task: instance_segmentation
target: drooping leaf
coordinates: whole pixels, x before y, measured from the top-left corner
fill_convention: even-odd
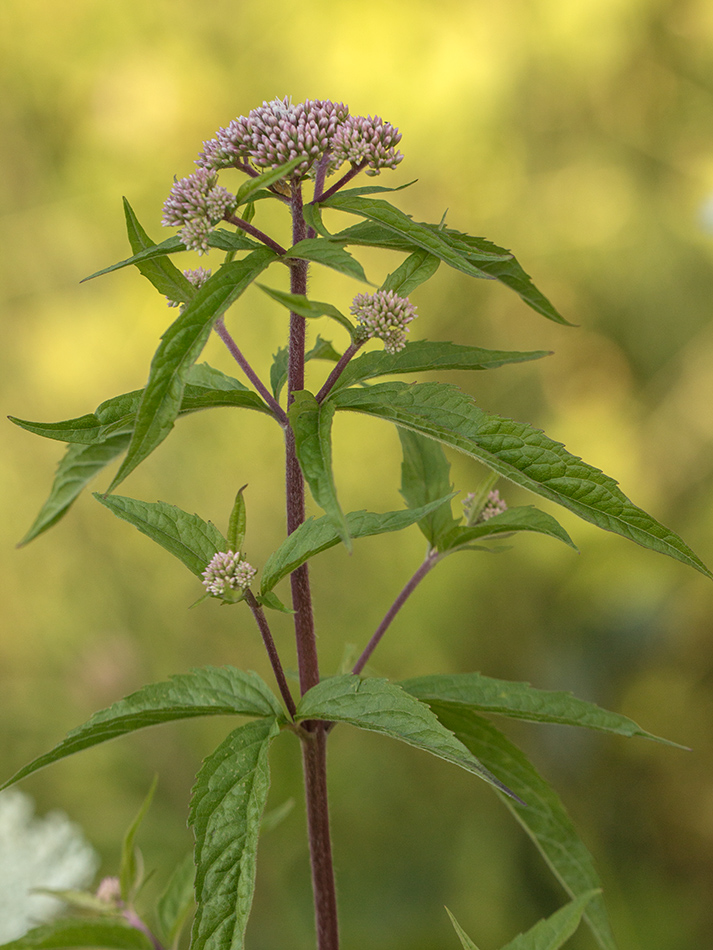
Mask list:
[[[477,459],[504,477],[568,509],[583,519],[655,551],[669,555],[711,577],[710,571],[681,539],[631,502],[621,491],[613,479],[569,453],[562,445],[531,426],[484,412],[477,406],[472,398],[455,387],[439,383],[408,384],[393,382],[377,384],[365,389],[341,390],[330,395],[323,405],[331,402],[338,408],[368,413],[421,433],[453,447]]]
[[[196,894],[197,908],[192,931],[191,950],[242,950],[254,892],[258,835],[269,788],[268,750],[270,742],[280,732],[276,721],[260,720],[248,723],[234,730],[204,762],[197,776],[192,798],[189,821],[195,832]]]
[[[408,256],[395,271],[388,275],[381,288],[385,291],[393,291],[403,297],[407,297],[415,289],[433,276],[440,264],[440,259],[424,250],[418,250]]]
[[[440,445],[434,441],[409,430],[398,428],[402,448],[403,458],[401,469],[401,494],[410,509],[416,509],[453,492],[453,487],[450,481],[450,465]],[[433,548],[440,548],[440,540],[455,529],[459,523],[453,518],[450,504],[443,504],[419,521],[419,527]]]
[[[331,424],[334,413],[332,406],[318,404],[313,394],[306,391],[293,393],[294,399],[288,413],[295,440],[296,453],[301,469],[316,502],[323,508],[348,550],[351,550],[351,539],[347,522],[337,498],[332,468],[331,447]]]
[[[247,485],[243,485],[237,492],[229,521],[229,525],[227,535],[227,548],[222,550],[230,550],[237,553],[242,551],[243,547],[246,530],[246,507],[243,493]]]
[[[526,809],[504,796],[502,800],[536,845],[546,862],[569,896],[576,899],[602,888],[592,857],[579,837],[573,824],[556,793],[539,774],[521,751],[485,719],[466,709],[434,704],[432,708],[442,723],[455,734],[462,743],[527,803]],[[603,898],[596,894],[587,905],[584,916],[601,950],[617,950]]]
[[[238,206],[243,204],[254,198],[255,194],[262,189],[266,189],[271,185],[280,180],[288,176],[303,160],[301,156],[291,160],[283,165],[269,169],[256,177],[250,178],[242,184],[238,190],[236,197]]]
[[[118,495],[104,495],[94,492],[94,498],[120,518],[132,524],[178,559],[196,576],[201,577],[208,563],[217,552],[229,550],[228,542],[211,522],[206,522],[195,514],[190,514],[175,506],[162,502],[151,503]]]
[[[310,300],[303,294],[292,294],[269,288],[261,284],[257,284],[265,293],[288,310],[296,313],[306,318],[318,318],[324,316],[328,316],[336,321],[348,331],[351,337],[354,327],[352,322],[334,306],[328,303]]]
[[[565,529],[549,514],[531,506],[523,506],[509,509],[502,513],[470,526],[457,526],[449,533],[440,538],[439,550],[443,551],[456,549],[475,541],[496,536],[500,534],[507,535],[513,532],[533,532],[546,535],[562,541],[577,551],[577,549]]]
[[[166,257],[167,253],[184,249],[178,238],[171,238],[161,246],[161,252],[156,251],[157,246],[142,227],[127,199],[123,200],[128,239],[134,255],[134,261],[139,271],[158,291],[174,301],[187,302],[195,295],[196,289],[181,271]]]
[[[425,703],[496,714],[534,722],[576,726],[628,737],[641,737],[681,748],[677,744],[649,733],[628,717],[604,709],[593,703],[579,699],[569,692],[542,690],[525,683],[491,678],[478,673],[428,675],[400,682],[402,688]]]
[[[265,596],[278,582],[312,557],[340,543],[339,533],[330,519],[325,516],[315,520],[310,518],[289,535],[276,551],[271,554],[263,567],[261,581],[261,596]],[[355,539],[404,529],[420,520],[447,503],[453,495],[434,500],[424,506],[411,509],[381,513],[358,511],[345,514],[350,537]]]
[[[279,719],[283,716],[279,702],[261,678],[254,673],[241,671],[227,666],[222,668],[204,667],[143,688],[95,714],[85,723],[70,731],[64,740],[49,752],[40,756],[24,767],[0,787],[0,791],[42,768],[74,753],[136,730],[165,722],[202,716],[227,715],[240,715]]]
[[[408,342],[402,351],[390,354],[382,350],[365,353],[349,362],[335,384],[334,391],[351,386],[359,382],[379,376],[438,370],[483,370],[496,368],[508,364],[535,360],[551,354],[546,351],[515,352],[491,350],[445,342],[422,341]]]
[[[361,264],[348,252],[342,247],[322,238],[308,238],[299,242],[290,249],[285,256],[289,259],[304,259],[318,263],[365,283],[369,283]]]
[[[262,248],[253,252],[244,259],[223,265],[200,289],[176,321],[168,328],[152,361],[150,375],[137,414],[133,436],[126,456],[109,489],[113,491],[163,440],[169,433],[179,412],[189,369],[197,360],[215,322],[252,282],[277,256],[267,248]]]
[[[137,814],[127,830],[123,840],[119,876],[121,897],[126,904],[131,905],[141,885],[143,875],[141,863],[138,859],[135,841],[137,833],[150,807],[157,785],[159,777],[155,776],[151,786]]]
[[[164,891],[159,898],[156,910],[160,933],[166,946],[174,946],[177,939],[190,914],[195,907],[194,890],[195,867],[192,853],[188,853],[183,861],[178,864],[171,875]]]
[[[64,918],[32,929],[22,937],[0,945],[0,950],[61,950],[61,948],[78,948],[82,947],[109,948],[113,950],[154,950],[152,943],[146,935],[122,919],[99,919],[98,918]]]
[[[439,721],[428,707],[397,686],[384,679],[365,679],[349,674],[325,679],[304,694],[297,708],[294,721],[315,720],[346,723],[394,738],[439,757],[476,775],[506,794],[512,794],[510,790],[484,767]]]

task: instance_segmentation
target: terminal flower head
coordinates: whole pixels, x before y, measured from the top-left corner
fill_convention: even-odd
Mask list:
[[[360,325],[357,331],[361,339],[378,338],[384,342],[385,350],[392,354],[404,349],[406,342],[405,333],[409,331],[407,326],[417,315],[416,307],[406,298],[398,296],[394,291],[377,290],[374,294],[359,294],[353,300],[350,311],[357,319]]]
[[[247,560],[241,559],[241,554],[229,551],[216,553],[203,573],[203,583],[208,593],[216,597],[224,597],[232,592],[243,591],[248,589],[257,571]]]
[[[228,190],[217,184],[217,172],[200,167],[196,172],[176,182],[164,204],[162,222],[164,226],[178,226],[182,228],[179,235],[185,246],[202,254],[208,252],[208,236],[213,227],[234,210],[236,205],[236,199]]]

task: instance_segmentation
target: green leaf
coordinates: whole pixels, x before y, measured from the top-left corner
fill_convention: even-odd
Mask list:
[[[163,243],[158,253],[157,246],[143,229],[128,201],[124,198],[124,210],[128,237],[134,256],[133,261],[142,275],[147,278],[158,291],[174,301],[187,302],[196,294],[196,288],[185,276],[165,255],[170,252],[184,249],[178,238],[174,237]]]
[[[403,458],[401,470],[401,493],[409,509],[416,509],[453,492],[453,487],[450,481],[450,465],[440,445],[432,440],[405,429],[399,428],[398,432],[402,447]],[[419,521],[419,527],[432,548],[439,548],[441,538],[452,532],[459,523],[453,518],[450,504],[440,506]]]
[[[432,277],[440,265],[440,259],[424,250],[418,250],[408,256],[395,271],[388,275],[381,288],[385,291],[393,291],[403,297],[407,297],[413,290]]]
[[[228,542],[211,522],[206,522],[197,515],[188,513],[175,506],[162,502],[151,503],[118,495],[103,495],[95,492],[93,497],[120,518],[129,522],[181,561],[195,575],[200,577],[211,559],[218,551],[228,551]]]
[[[40,756],[23,768],[1,786],[0,790],[52,763],[84,749],[146,727],[180,719],[219,715],[240,715],[282,719],[283,713],[276,697],[258,675],[226,666],[220,668],[206,667],[172,677],[167,681],[152,684],[141,689],[95,714],[85,723],[69,732],[64,740],[49,752]]]
[[[246,507],[243,493],[247,485],[243,485],[239,490],[236,495],[229,522],[227,541],[227,548],[221,550],[230,550],[237,553],[242,551],[243,547],[246,530]]]
[[[627,717],[604,709],[592,703],[579,699],[569,692],[544,690],[533,687],[529,683],[508,681],[487,677],[479,673],[431,675],[400,682],[401,687],[424,702],[461,709],[473,710],[541,723],[550,723],[582,727],[598,731],[629,737],[641,737],[681,748],[685,748],[643,730],[637,723]]]
[[[242,250],[254,250],[263,246],[263,245],[248,237],[245,232],[239,229],[235,231],[229,231],[223,228],[217,228],[209,233],[208,238],[208,242],[209,246],[229,253],[233,253]],[[268,197],[273,197],[268,192]]]
[[[512,794],[508,788],[486,769],[439,721],[427,706],[415,699],[399,687],[383,679],[365,679],[349,674],[325,679],[304,694],[297,708],[294,721],[313,720],[348,723],[360,728],[388,736],[430,753],[475,774],[507,795]]]
[[[292,614],[295,612],[282,603],[272,591],[259,595],[256,599],[260,605],[287,614]]]
[[[274,397],[278,400],[281,391],[287,380],[288,374],[289,347],[281,347],[273,356],[273,360],[270,371],[270,383]]]
[[[347,522],[337,498],[332,468],[331,447],[331,426],[334,410],[329,404],[318,404],[314,396],[306,390],[293,393],[294,399],[288,413],[295,440],[296,453],[302,471],[317,504],[322,507],[349,551],[351,551],[351,539]]]
[[[130,906],[139,890],[143,876],[141,863],[137,858],[137,852],[135,844],[136,835],[149,809],[157,787],[158,777],[155,776],[151,786],[136,816],[127,830],[123,840],[119,877],[122,900]]]
[[[484,412],[477,406],[472,398],[455,387],[438,383],[409,384],[394,382],[377,384],[366,389],[341,390],[324,401],[337,407],[374,415],[452,446],[477,459],[502,476],[570,510],[584,520],[629,539],[645,547],[668,555],[713,578],[710,571],[681,539],[631,502],[620,490],[613,479],[569,453],[562,445],[531,426]]]
[[[349,189],[339,190],[341,195],[360,196],[380,193],[397,192],[405,189],[416,183],[417,179],[411,181],[399,186],[391,187],[372,185],[361,186]]]
[[[309,203],[304,205],[303,212],[304,221],[308,228],[312,228],[317,233],[327,238],[331,237],[322,220],[321,210],[318,204]]]
[[[279,581],[291,573],[312,557],[340,543],[340,535],[331,520],[325,516],[315,520],[310,518],[287,537],[276,551],[269,556],[263,568],[261,582],[261,597],[265,597]],[[450,494],[420,507],[405,510],[375,513],[364,510],[348,513],[346,519],[350,536],[356,539],[401,530],[419,521],[448,502],[454,496]]]
[[[335,307],[328,303],[309,300],[305,295],[288,293],[269,288],[261,284],[257,284],[266,294],[290,311],[306,318],[318,318],[324,316],[329,316],[345,328],[351,335],[354,329],[352,322]]]
[[[207,340],[214,323],[243,292],[260,272],[276,259],[275,254],[266,247],[253,252],[244,259],[223,265],[200,289],[176,321],[168,328],[152,361],[150,375],[137,414],[134,433],[126,456],[109,489],[113,491],[163,440],[170,432],[180,409],[189,370],[200,354]]]
[[[548,918],[540,921],[525,933],[521,934],[502,948],[502,950],[559,950],[577,929],[587,906],[599,891],[590,891],[561,908]],[[464,950],[479,950],[464,932],[451,912],[446,908]]]
[[[286,177],[304,160],[301,155],[280,166],[272,168],[257,176],[249,179],[241,185],[236,196],[238,206],[242,205],[253,198],[256,193],[262,189],[266,189],[271,185],[280,180]]]
[[[493,537],[499,534],[508,535],[513,532],[528,531],[546,535],[562,541],[577,551],[577,549],[565,529],[550,515],[531,506],[511,508],[500,514],[470,526],[457,526],[449,533],[441,537],[439,548],[440,551],[454,550],[480,539]]]
[[[438,370],[484,370],[496,368],[508,364],[535,360],[551,354],[546,351],[529,351],[523,352],[490,350],[477,347],[463,346],[448,342],[431,342],[423,340],[408,343],[401,351],[391,354],[381,350],[362,354],[347,365],[336,384],[333,391],[346,388],[355,384],[378,376]]]
[[[331,342],[326,340],[317,334],[314,345],[305,353],[305,362],[315,359],[319,359],[337,363],[342,356],[335,348]]]
[[[370,283],[367,278],[361,265],[353,256],[342,247],[320,237],[304,239],[289,249],[285,257],[289,259],[301,259],[316,262],[365,283]]]
[[[378,224],[410,245],[409,249],[422,248],[455,269],[477,278],[487,278],[491,276],[482,269],[471,262],[478,256],[474,250],[466,256],[462,251],[455,249],[440,236],[437,229],[432,229],[416,222],[397,208],[382,200],[342,195],[338,193],[323,203],[323,207],[329,207],[364,217]],[[509,252],[503,251],[498,252],[483,249],[480,253],[480,261],[499,261],[508,260],[511,256]]]
[[[195,831],[196,895],[198,905],[193,925],[191,944],[193,950],[243,950],[245,932],[254,894],[258,837],[269,786],[268,748],[279,729],[276,721],[262,720],[246,724],[233,731],[204,762],[198,774],[192,797],[189,821]]]
[[[88,482],[127,448],[130,440],[130,434],[119,434],[97,445],[70,445],[58,466],[49,496],[29,530],[17,545],[22,547],[57,523],[67,512]]]
[[[173,871],[165,889],[157,902],[157,917],[162,938],[166,946],[174,946],[189,915],[195,907],[194,888],[195,867],[192,853],[188,853],[184,859]]]
[[[519,807],[516,802],[504,797],[503,801],[536,845],[546,862],[569,896],[578,899],[602,888],[592,857],[578,835],[558,796],[519,749],[486,720],[469,710],[434,704],[433,709],[444,726],[452,731],[465,746],[527,802],[527,808]],[[602,897],[596,894],[589,903],[583,915],[601,950],[617,950]]]
[[[65,918],[32,929],[22,937],[0,945],[0,950],[59,950],[63,948],[96,947],[120,950],[155,950],[147,936],[123,920],[112,919]]]

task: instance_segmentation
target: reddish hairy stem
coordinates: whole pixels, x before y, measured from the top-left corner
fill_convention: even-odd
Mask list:
[[[224,217],[224,220],[251,235],[281,256],[287,253],[286,249],[262,231],[240,217],[231,214]]]
[[[364,341],[350,344],[350,345],[335,366],[316,396],[316,400],[319,404],[324,400],[333,387],[339,377],[350,360],[362,346]]]
[[[215,330],[248,378],[270,408],[277,419],[284,428],[288,423],[286,413],[262,382],[240,350],[225,326],[223,318],[219,317],[215,324]]]
[[[271,663],[276,680],[281,694],[289,712],[290,716],[294,718],[296,707],[288,686],[280,659],[271,633],[267,619],[263,610],[256,600],[249,588],[245,593],[245,599],[252,612],[260,632]]]
[[[312,203],[317,203],[328,199],[339,190],[360,172],[367,164],[366,159],[363,160],[357,164],[352,166],[349,171],[326,191],[317,198],[316,196]]]

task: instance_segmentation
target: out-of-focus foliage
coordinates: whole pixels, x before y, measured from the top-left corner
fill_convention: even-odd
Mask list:
[[[712,100],[713,10],[707,0],[415,0],[249,4],[234,0],[64,1],[4,0],[0,8],[0,277],[3,337],[0,380],[4,412],[49,421],[91,411],[105,396],[143,386],[158,336],[170,316],[146,281],[128,269],[80,287],[80,278],[127,255],[120,196],[125,194],[157,241],[162,200],[218,126],[276,94],[344,100],[358,113],[377,112],[401,128],[405,160],[389,185],[419,178],[407,201],[417,219],[438,220],[449,207],[448,224],[507,244],[577,330],[546,323],[500,287],[473,285],[446,269],[414,296],[420,315],[411,335],[507,349],[554,349],[548,360],[457,378],[487,408],[532,422],[620,480],[625,493],[683,536],[709,566],[713,560],[713,347]],[[375,658],[374,669],[396,678],[467,669],[574,692],[634,718],[643,728],[693,746],[691,755],[647,743],[572,734],[556,727],[521,727],[516,734],[560,791],[598,859],[622,949],[682,950],[705,945],[713,928],[713,587],[693,571],[566,519],[581,554],[532,536],[499,557],[450,558],[432,574],[400,615]],[[201,663],[230,663],[268,673],[257,633],[242,608],[189,607],[202,590],[180,566],[85,495],[62,524],[18,553],[14,549],[45,497],[60,448],[7,425],[0,464],[3,638],[0,642],[0,756],[8,775],[94,711],[146,683]],[[455,945],[444,903],[482,946],[498,945],[563,902],[527,840],[483,786],[410,750],[340,727],[332,736],[333,821],[343,927],[350,946],[418,950]],[[109,863],[156,770],[161,783],[141,841],[158,890],[191,842],[185,824],[189,789],[202,757],[231,727],[218,721],[163,727],[69,760],[25,783],[44,809],[57,804],[78,819]],[[277,432],[260,418],[223,412],[181,420],[181,431],[126,483],[130,495],[177,504],[226,529],[236,489],[248,482],[246,551],[260,565],[281,540],[281,448]],[[338,670],[345,640],[360,650],[423,552],[417,530],[358,541],[351,560],[340,547],[320,555],[313,571],[324,671]],[[297,807],[261,846],[251,947],[310,946],[312,922],[302,814]],[[398,509],[398,442],[386,426],[349,417],[336,425],[334,451],[344,508]],[[287,325],[283,310],[254,290],[229,315],[230,327],[264,378]],[[290,743],[277,740],[270,809],[292,795],[300,764]],[[357,286],[340,275],[314,273],[313,296],[347,306]],[[471,491],[481,472],[453,457],[455,487]],[[367,273],[376,281],[393,268],[393,256],[367,253]],[[232,374],[234,370],[213,342],[206,357]],[[510,503],[527,503],[526,494],[500,486]],[[345,343],[326,320],[313,331]],[[289,652],[289,617],[275,627]],[[583,931],[570,946],[592,947]]]

